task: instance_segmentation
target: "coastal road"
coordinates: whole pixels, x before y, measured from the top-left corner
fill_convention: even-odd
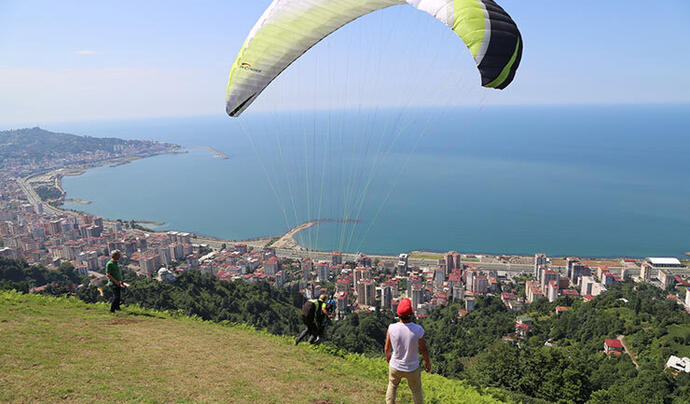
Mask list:
[[[16,180],[18,184],[25,194],[29,203],[36,209],[39,204],[42,204],[44,211],[45,212],[57,215],[69,214],[73,214],[73,213],[60,210],[42,201],[31,185],[25,179],[17,178]]]
[[[331,252],[322,252],[292,249],[276,249],[277,256],[294,259],[310,258],[314,261],[323,260],[331,262]],[[493,270],[494,271],[517,273],[523,272],[530,273],[533,269],[532,265],[521,264],[481,263],[473,263],[478,268],[487,271]],[[433,259],[409,259],[408,263],[410,267],[416,266],[423,267],[433,267],[437,266],[437,261]],[[366,255],[372,259],[376,259],[397,263],[398,261],[398,256],[388,255]],[[348,261],[354,261],[357,254],[343,253],[343,262]]]

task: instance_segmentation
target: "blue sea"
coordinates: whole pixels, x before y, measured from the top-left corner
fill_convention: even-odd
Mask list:
[[[248,112],[236,120],[225,116],[82,122],[48,125],[46,129],[84,135],[157,140],[186,145],[209,146],[230,156],[221,160],[206,150],[190,149],[188,153],[156,156],[117,167],[103,166],[63,181],[69,197],[93,201],[88,205],[69,203],[65,206],[110,218],[165,221],[164,229],[176,229],[229,239],[243,239],[280,234],[306,220],[331,219],[297,235],[301,244],[311,249],[394,254],[411,250],[456,251],[482,253],[573,255],[584,256],[682,256],[690,247],[690,105],[601,106],[495,106],[436,109],[381,109],[292,112]]]

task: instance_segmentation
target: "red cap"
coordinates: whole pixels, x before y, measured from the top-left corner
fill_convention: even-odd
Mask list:
[[[400,302],[397,308],[397,312],[398,316],[410,316],[413,314],[413,310],[411,302],[409,298],[403,298]]]

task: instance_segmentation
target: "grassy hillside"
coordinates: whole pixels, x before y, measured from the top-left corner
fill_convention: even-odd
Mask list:
[[[170,314],[130,308],[124,313],[110,315],[105,304],[87,304],[78,300],[36,295],[25,295],[14,292],[0,292],[0,400],[15,402],[53,402],[61,400],[76,402],[132,401],[145,402],[320,403],[383,403],[387,379],[385,361],[348,354],[331,355],[326,348],[315,348],[305,345],[295,346],[291,338],[274,336],[242,326],[215,324]],[[426,403],[495,403],[499,401],[487,394],[481,394],[461,382],[425,374],[423,378]],[[400,402],[410,402],[409,389],[402,385],[399,394]]]

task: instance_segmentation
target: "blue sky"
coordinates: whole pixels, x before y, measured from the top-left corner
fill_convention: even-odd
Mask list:
[[[612,0],[603,1],[503,0],[498,2],[514,17],[522,32],[525,44],[522,66],[513,85],[503,92],[482,89],[469,52],[455,35],[430,17],[407,6],[395,7],[364,17],[319,44],[281,76],[251,109],[336,108],[357,106],[442,105],[641,103],[690,103],[690,23],[690,3],[686,0],[655,2]],[[62,1],[0,0],[0,126],[79,120],[224,114],[225,87],[229,69],[248,31],[270,2],[266,0],[178,1]]]

